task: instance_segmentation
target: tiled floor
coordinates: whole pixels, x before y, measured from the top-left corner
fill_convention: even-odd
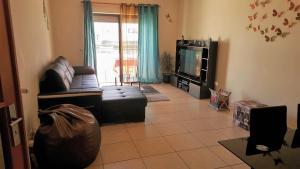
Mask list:
[[[213,169],[217,168],[222,169],[249,169],[249,167],[241,162],[241,161],[217,143],[218,140],[248,136],[249,133],[239,128],[234,127],[232,120],[232,114],[229,112],[217,112],[208,107],[208,100],[199,100],[178,89],[166,84],[160,85],[153,85],[157,90],[169,97],[171,101],[157,102],[148,103],[146,110],[146,119],[145,123],[134,123],[111,125],[101,127],[102,137],[102,141],[101,150],[96,160],[88,169]]]

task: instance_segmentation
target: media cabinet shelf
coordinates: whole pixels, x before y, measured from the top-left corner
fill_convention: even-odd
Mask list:
[[[175,73],[176,76],[181,77],[191,82],[193,82],[199,84],[202,82],[198,81],[186,76],[178,74]]]
[[[175,72],[172,84],[177,87],[182,89],[189,93],[195,97],[201,99],[206,99],[210,97],[209,88],[214,89],[216,68],[217,53],[218,45],[218,41],[204,40],[177,40],[176,45],[176,57]],[[191,58],[186,59],[190,56]],[[193,61],[195,62],[191,62],[190,59]],[[192,65],[186,65],[189,64],[194,64]],[[189,62],[185,61],[189,60]]]

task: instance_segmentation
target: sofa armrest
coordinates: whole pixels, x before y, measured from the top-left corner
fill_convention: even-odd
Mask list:
[[[74,70],[75,70],[75,74],[78,75],[95,74],[95,70],[91,67],[87,66],[73,66]]]
[[[102,90],[98,88],[90,88],[86,89],[72,89],[65,91],[59,92],[43,93],[39,93],[38,95],[38,99],[56,98],[65,98],[70,97],[87,96],[101,96],[102,98]]]
[[[77,106],[82,107],[92,112],[97,119],[99,123],[101,123],[101,119],[102,99],[102,91],[98,89],[98,90],[93,91],[91,90],[82,92],[74,91],[60,92],[45,94],[39,94],[38,97],[38,103],[39,109],[43,110],[59,104],[72,104]]]

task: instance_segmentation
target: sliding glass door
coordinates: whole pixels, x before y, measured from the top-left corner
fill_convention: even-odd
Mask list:
[[[120,15],[106,15],[94,14],[94,19],[95,33],[96,43],[97,65],[97,74],[100,84],[106,84],[119,83],[136,81],[137,74],[138,34],[138,24],[136,23],[120,24]]]
[[[137,66],[138,46],[138,24],[133,22],[128,22],[130,23],[123,23],[121,27],[122,29],[121,33],[122,35],[122,42],[121,46],[122,46],[121,52],[122,56],[122,61],[123,70],[122,72],[123,82],[130,82],[137,81]]]
[[[119,22],[119,17],[115,15],[95,15],[94,18],[95,35],[96,41],[97,68],[97,73],[98,79],[100,83],[115,83],[115,80],[119,81],[120,73],[120,40],[119,31],[120,27]]]

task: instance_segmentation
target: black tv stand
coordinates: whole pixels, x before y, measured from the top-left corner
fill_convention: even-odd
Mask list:
[[[218,42],[209,40],[206,41],[202,40],[177,40],[176,53],[176,65],[175,70],[176,72],[173,77],[171,83],[175,86],[187,92],[193,96],[199,99],[206,99],[210,97],[210,93],[209,88],[214,89],[215,85],[215,80],[216,64],[217,54]],[[181,56],[181,50],[186,50],[186,49],[190,50],[194,50],[201,51],[201,66],[198,74],[201,75],[197,77],[181,72],[180,66],[181,62],[180,60]]]

